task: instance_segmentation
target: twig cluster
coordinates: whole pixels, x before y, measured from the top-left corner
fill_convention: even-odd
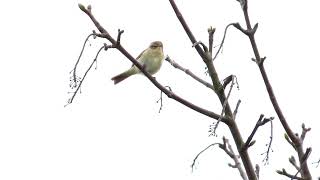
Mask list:
[[[289,144],[293,147],[293,149],[297,152],[299,160],[299,165],[297,162],[294,157],[295,156],[291,156],[289,159],[290,164],[298,171],[294,174],[291,174],[287,173],[285,169],[283,167],[282,171],[278,170],[276,171],[277,173],[288,177],[294,179],[307,179],[303,176],[307,176],[306,175],[305,169],[307,165],[307,160],[309,157],[312,151],[312,148],[310,147],[306,148],[306,150],[307,151],[303,152],[303,147],[298,147],[296,145],[290,138],[287,134],[285,134],[285,138]],[[302,129],[302,131],[300,136],[296,133],[295,135],[298,140],[299,140],[299,144],[302,146],[306,135],[311,129],[312,128],[306,128],[304,123],[301,127]],[[299,173],[301,177],[298,177]]]
[[[265,115],[261,114],[254,128],[246,141],[241,150],[242,151],[246,150],[251,146],[256,143],[254,142],[256,141],[252,141],[253,137],[257,131],[260,126],[262,126],[267,123],[272,121],[274,118],[272,117],[268,118],[264,118],[264,116]],[[269,147],[271,146],[271,142],[270,141],[270,146]],[[272,136],[273,135],[269,136],[272,137]],[[273,129],[272,127],[271,129]]]
[[[112,46],[109,46],[105,44],[99,49],[95,57],[92,62],[89,66],[86,71],[82,77],[79,77],[77,74],[77,68],[79,64],[81,58],[84,51],[85,46],[91,36],[96,37],[95,32],[94,32],[89,35],[86,38],[79,56],[73,69],[73,70],[69,73],[73,75],[70,78],[70,85],[69,85],[71,89],[75,89],[75,91],[70,93],[72,93],[72,94],[71,98],[70,98],[65,106],[72,103],[79,90],[81,94],[81,90],[82,84],[83,83],[88,73],[91,69],[93,65],[93,64],[97,63],[98,56],[103,49],[107,52],[108,48],[112,48]]]

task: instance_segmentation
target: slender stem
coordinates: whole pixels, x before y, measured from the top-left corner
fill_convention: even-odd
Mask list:
[[[167,61],[174,67],[184,72],[194,79],[202,84],[207,87],[213,90],[214,90],[214,87],[209,83],[197,76],[190,70],[183,67],[179,64],[173,60],[168,56],[164,59]]]

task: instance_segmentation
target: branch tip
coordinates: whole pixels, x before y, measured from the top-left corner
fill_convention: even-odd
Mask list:
[[[209,40],[209,50],[210,56],[212,59],[212,55],[213,43],[213,36],[215,32],[216,29],[211,26],[208,28]]]
[[[211,34],[215,33],[216,28],[213,28],[211,25],[208,29],[208,33]]]
[[[252,34],[256,34],[255,33],[258,27],[258,23],[257,22],[254,26],[254,27],[251,32]]]
[[[89,5],[88,4],[87,9],[90,13],[92,9],[92,7],[93,6]]]
[[[256,140],[254,140],[250,142],[248,146],[249,147],[253,146],[256,142]]]
[[[83,11],[86,11],[86,9],[84,5],[80,3],[78,3],[78,7]]]

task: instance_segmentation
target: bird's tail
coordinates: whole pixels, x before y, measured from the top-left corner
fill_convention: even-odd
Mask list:
[[[124,80],[132,75],[136,73],[135,70],[136,69],[131,68],[130,69],[118,75],[113,77],[114,78],[110,79],[114,81],[114,84],[116,84]]]

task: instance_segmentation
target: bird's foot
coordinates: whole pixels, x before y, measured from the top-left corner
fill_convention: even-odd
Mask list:
[[[142,66],[142,69],[146,70],[146,65],[144,63]]]

